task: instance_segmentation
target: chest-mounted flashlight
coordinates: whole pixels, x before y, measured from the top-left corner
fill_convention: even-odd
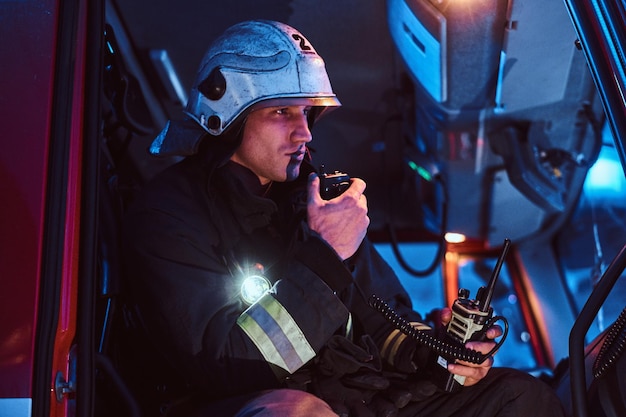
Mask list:
[[[247,305],[251,305],[260,299],[271,287],[271,283],[264,275],[264,268],[261,264],[257,264],[253,265],[244,276],[241,288],[241,296],[243,300]]]

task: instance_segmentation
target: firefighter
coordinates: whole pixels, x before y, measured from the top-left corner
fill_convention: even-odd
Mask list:
[[[308,145],[313,140],[311,130],[317,119],[341,105],[332,89],[323,60],[302,33],[280,22],[256,20],[239,23],[226,30],[210,47],[202,61],[182,120],[171,120],[149,148],[152,155],[184,157],[145,185],[127,214],[124,229],[129,345],[127,369],[132,369],[151,404],[163,415],[225,416],[244,415],[282,416],[479,415],[561,415],[558,401],[543,383],[519,371],[492,368],[492,357],[479,364],[464,362],[448,365],[449,372],[465,377],[464,386],[456,393],[447,393],[429,379],[432,351],[400,331],[367,301],[374,294],[406,320],[427,329],[395,274],[366,237],[369,222],[364,180],[352,177],[345,192],[326,200],[320,194],[320,175],[314,167]],[[472,342],[474,349],[487,354],[495,342]],[[502,334],[496,325],[486,333],[492,339]],[[444,322],[449,319],[449,309],[443,309]]]

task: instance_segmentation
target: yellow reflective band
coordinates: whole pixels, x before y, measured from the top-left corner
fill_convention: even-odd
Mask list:
[[[386,358],[387,362],[393,365],[395,356],[400,345],[406,338],[407,336],[398,329],[394,329],[389,335],[385,341],[381,350],[381,355]]]
[[[348,318],[346,325],[345,337],[350,340],[354,339],[353,338],[353,322],[351,313],[349,313]]]
[[[266,335],[261,327],[255,322],[253,318],[244,313],[238,318],[237,323],[251,339],[261,352],[265,360],[278,366],[283,369],[288,369],[287,365],[282,358],[279,353],[274,347],[273,343]]]
[[[417,330],[423,331],[426,330],[430,330],[431,328],[431,327],[423,323],[419,322],[410,322],[411,326]]]
[[[408,336],[404,333],[397,329],[394,329],[389,335],[386,339],[381,349],[381,355],[392,365],[394,365],[394,359],[401,344]],[[410,323],[414,329],[422,331],[431,329],[431,327],[425,324],[418,322],[410,322]]]
[[[257,302],[244,311],[238,319],[237,323],[253,342],[267,361],[291,373],[297,370],[315,356],[315,352],[294,320],[284,307],[270,294],[266,294]]]

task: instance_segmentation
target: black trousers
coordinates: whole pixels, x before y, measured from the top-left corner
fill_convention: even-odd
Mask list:
[[[492,368],[486,377],[477,384],[454,393],[437,393],[421,401],[411,402],[397,413],[399,417],[565,417],[563,408],[553,389],[542,381],[526,373],[514,369],[504,368]],[[334,415],[327,404],[305,392],[292,390],[273,390],[229,399],[208,405],[193,413],[191,417],[211,417],[215,416],[234,417],[293,417]],[[362,417],[359,415],[350,415],[350,417]]]
[[[524,372],[507,368],[492,368],[486,377],[476,384],[469,387],[463,387],[460,391],[453,394],[445,393],[438,393],[422,401],[409,404],[398,413],[400,417],[428,416],[437,417],[534,417],[560,417],[565,416],[562,406],[553,389],[542,381]]]

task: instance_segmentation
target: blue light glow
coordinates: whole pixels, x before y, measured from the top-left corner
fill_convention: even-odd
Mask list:
[[[622,198],[626,189],[626,182],[621,164],[618,159],[615,149],[612,147],[605,146],[600,153],[599,157],[595,164],[589,170],[584,186],[584,191],[597,197],[618,197]]]

